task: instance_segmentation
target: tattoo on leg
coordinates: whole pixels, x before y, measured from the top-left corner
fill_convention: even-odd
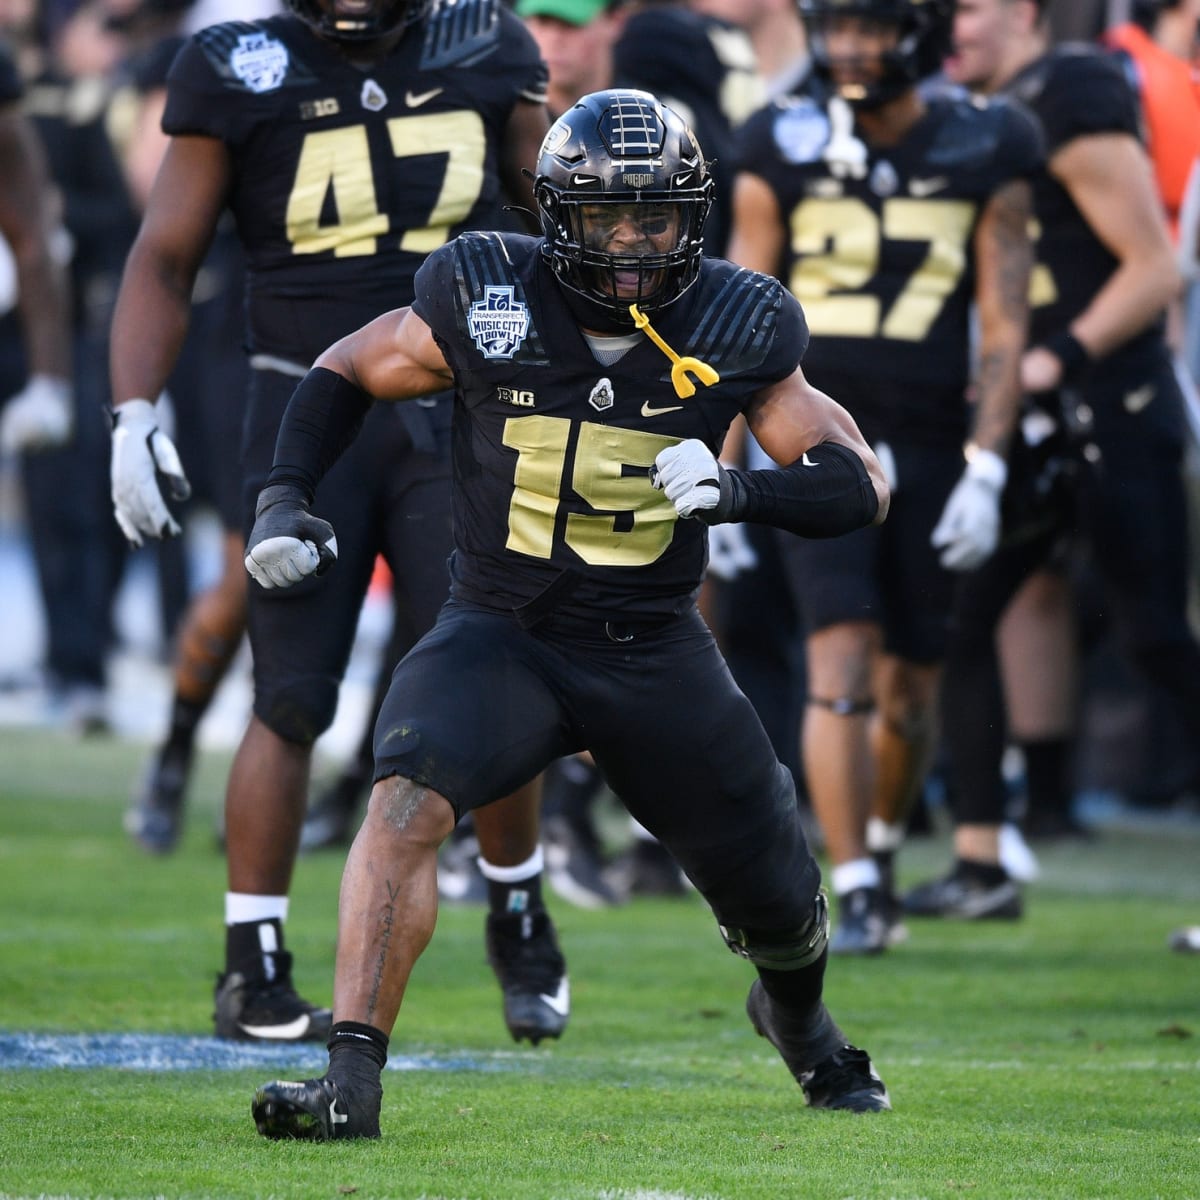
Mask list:
[[[383,984],[395,920],[395,905],[401,888],[386,879],[384,883],[388,893],[388,899],[382,909],[380,916],[380,946],[373,980],[367,1003],[367,1011],[368,1021],[376,1011],[379,994]]]

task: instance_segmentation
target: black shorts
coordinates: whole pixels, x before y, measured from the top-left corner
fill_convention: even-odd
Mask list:
[[[332,720],[336,695],[355,636],[360,610],[378,555],[382,554],[392,571],[400,618],[418,635],[431,627],[449,590],[448,560],[451,546],[449,435],[452,404],[447,396],[433,403],[377,404],[368,413],[363,431],[319,484],[311,511],[332,523],[337,537],[338,561],[329,572],[286,589],[266,590],[252,583],[249,593],[249,627],[255,686],[255,713],[271,728],[294,742],[317,737]],[[254,505],[273,458],[275,437],[283,413],[297,380],[272,370],[253,371],[243,502],[246,532],[252,526]]]
[[[607,782],[632,814],[666,846],[722,919],[748,927],[795,928],[808,919],[820,876],[799,827],[793,780],[778,760],[751,704],[736,686],[707,627],[695,610],[652,627],[617,627],[614,632],[630,641],[613,641],[603,623],[551,617],[528,632],[511,616],[449,601],[432,629],[398,666],[375,728],[376,779],[401,774],[447,797],[459,817],[510,792],[535,776],[553,760],[581,749],[589,749]]]
[[[952,573],[942,568],[929,539],[964,465],[961,455],[944,447],[889,443],[896,463],[897,484],[885,523],[832,539],[808,539],[781,533],[781,552],[789,585],[806,630],[810,633],[848,621],[870,621],[882,626],[886,650],[912,662],[935,663],[944,657],[949,614],[955,581]]]

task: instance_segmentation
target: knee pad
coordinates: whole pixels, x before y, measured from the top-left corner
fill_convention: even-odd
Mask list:
[[[769,931],[732,928],[722,925],[720,931],[728,947],[734,954],[746,959],[756,966],[778,971],[798,970],[808,966],[820,958],[828,943],[829,915],[826,895],[821,889],[815,898],[811,918],[801,928],[788,931]]]
[[[254,704],[255,715],[275,734],[286,741],[301,745],[310,745],[329,728],[335,716],[338,696],[338,685],[334,680],[323,678],[310,678],[303,681],[280,686],[272,690],[258,689]]]
[[[824,709],[838,716],[853,716],[874,713],[876,706],[875,702],[872,698],[856,699],[852,697],[822,698],[810,696],[806,699],[808,705]]]

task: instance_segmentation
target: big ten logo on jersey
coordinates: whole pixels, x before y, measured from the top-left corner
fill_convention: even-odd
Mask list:
[[[302,101],[299,106],[301,120],[309,120],[338,115],[340,110],[338,98],[330,98]]]
[[[497,387],[497,398],[503,403],[520,407],[531,408],[535,406],[535,393],[530,390],[522,390],[506,387]]]

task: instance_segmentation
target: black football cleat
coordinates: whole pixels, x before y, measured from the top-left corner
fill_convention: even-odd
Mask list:
[[[799,1081],[810,1107],[864,1113],[890,1110],[891,1106],[886,1087],[874,1069],[866,1052],[850,1045],[845,1046],[801,1075]]]
[[[275,979],[267,980],[263,975],[248,975],[236,970],[218,976],[214,992],[214,1017],[215,1033],[218,1038],[271,1042],[327,1042],[331,1033],[332,1011],[312,1004],[297,995],[291,980],[291,954],[285,950],[272,955],[277,971]]]
[[[565,1029],[569,1016],[569,988],[565,961],[558,945],[553,924],[548,913],[542,910],[532,913],[488,914],[485,937],[488,960],[500,983],[503,995],[505,1023],[514,1041],[528,1040],[535,1046],[544,1038],[559,1038]]]
[[[864,887],[853,890],[837,897],[837,916],[829,947],[829,954],[844,956],[862,956],[882,953],[891,944],[893,924],[889,910],[887,897],[880,887]]]
[[[885,1085],[873,1068],[867,1053],[850,1045],[822,1003],[809,1018],[801,1019],[776,1007],[760,982],[756,978],[747,997],[746,1011],[756,1032],[771,1042],[800,1086],[810,1107],[860,1112],[889,1111],[891,1106]]]
[[[341,1088],[326,1077],[301,1082],[275,1081],[259,1087],[254,1094],[251,1109],[258,1133],[267,1138],[319,1141],[352,1138],[379,1138],[380,1096],[372,1102],[349,1104]]]
[[[1023,910],[1022,897],[1018,886],[1010,877],[996,883],[987,883],[968,875],[952,872],[946,876],[918,885],[905,894],[902,902],[905,913],[914,917],[938,917],[971,920],[993,919],[1016,920],[1021,918]]]
[[[189,760],[175,756],[167,756],[159,752],[149,763],[140,787],[131,806],[124,815],[124,829],[147,852],[159,855],[169,854],[175,849],[182,831],[184,807],[184,794],[190,771]]]

